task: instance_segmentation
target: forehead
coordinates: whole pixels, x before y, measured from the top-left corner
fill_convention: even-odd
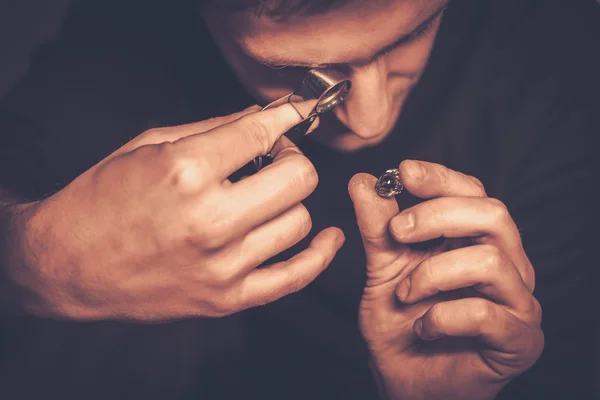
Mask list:
[[[384,1],[351,1],[346,5],[324,13],[310,16],[298,16],[281,22],[248,13],[221,16],[224,20],[222,26],[227,26],[228,30],[220,33],[227,36],[246,54],[256,59],[271,63],[292,64],[298,62],[320,64],[329,64],[346,63],[350,60],[366,60],[375,52],[410,32],[446,2],[442,0],[386,0]]]

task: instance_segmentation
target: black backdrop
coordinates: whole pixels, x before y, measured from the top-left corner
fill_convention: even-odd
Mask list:
[[[6,96],[10,89],[23,75],[28,70],[29,60],[42,45],[51,41],[57,33],[69,5],[69,0],[0,0],[0,101]],[[600,397],[600,371],[597,366],[600,359],[600,334],[597,333],[596,338],[595,350],[597,355],[596,370],[596,383],[598,399]],[[596,313],[597,327],[600,322],[600,310]],[[600,51],[600,42],[597,50]],[[564,6],[569,6],[567,1]]]

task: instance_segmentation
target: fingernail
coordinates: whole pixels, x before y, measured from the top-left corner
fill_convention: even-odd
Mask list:
[[[345,241],[345,236],[343,233],[339,233],[336,239],[336,249],[338,250],[341,248]]]
[[[399,300],[404,301],[407,299],[410,291],[411,286],[410,277],[406,277],[406,278],[402,280],[399,284],[397,288],[397,296]]]
[[[423,164],[417,161],[410,160],[409,165],[408,172],[411,178],[415,180],[422,180],[425,176],[427,172],[427,170]]]
[[[414,324],[413,327],[414,332],[419,336],[421,336],[423,329],[423,323],[422,319],[417,319]]]
[[[402,213],[394,217],[391,221],[391,229],[393,230],[397,237],[401,238],[410,232],[414,228],[415,224],[415,219],[413,214],[409,212],[405,213]]]

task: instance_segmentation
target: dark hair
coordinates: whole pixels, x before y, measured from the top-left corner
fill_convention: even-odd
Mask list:
[[[259,16],[264,15],[276,20],[284,20],[296,16],[306,16],[324,13],[349,2],[351,0],[200,0],[203,6],[225,10],[238,11],[249,11]]]

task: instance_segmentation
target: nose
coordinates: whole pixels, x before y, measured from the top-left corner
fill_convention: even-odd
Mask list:
[[[339,120],[358,136],[364,139],[369,139],[384,134],[386,129],[389,125],[389,120],[392,116],[392,98],[388,83],[388,70],[384,60],[377,60],[367,65],[358,67],[350,67],[350,71],[344,71],[353,84],[345,101],[338,107],[334,111]]]

